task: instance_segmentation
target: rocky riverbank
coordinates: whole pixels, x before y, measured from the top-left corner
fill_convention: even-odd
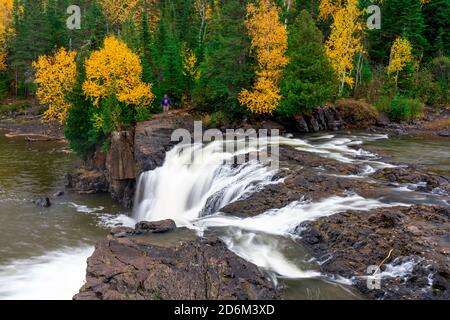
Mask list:
[[[86,283],[74,300],[167,300],[172,299],[203,300],[272,300],[281,298],[280,293],[269,278],[255,266],[232,253],[221,240],[211,235],[199,239],[193,232],[186,229],[176,229],[174,221],[167,221],[138,224],[135,229],[127,228],[120,228],[113,230],[108,238],[97,243],[95,252],[88,260]]]
[[[320,263],[320,269],[325,273],[334,276],[338,275],[352,281],[356,287],[364,296],[374,299],[450,299],[450,241],[449,237],[450,225],[450,208],[432,206],[416,205],[411,207],[396,207],[373,210],[369,212],[345,212],[311,222],[307,222],[297,227],[301,245],[305,246]],[[380,288],[370,289],[367,285],[368,266],[380,266]]]

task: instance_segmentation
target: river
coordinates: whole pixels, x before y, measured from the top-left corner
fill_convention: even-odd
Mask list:
[[[380,200],[363,199],[355,195],[348,198],[333,197],[318,203],[307,204],[299,202],[285,208],[247,219],[221,215],[217,210],[224,205],[242,197],[267,184],[274,183],[274,173],[255,162],[232,169],[219,167],[220,161],[228,157],[210,146],[206,160],[195,165],[185,166],[181,163],[176,149],[169,152],[164,166],[141,177],[139,184],[139,201],[134,213],[112,202],[108,195],[83,195],[67,192],[62,197],[51,197],[51,208],[38,208],[30,201],[38,197],[49,196],[63,189],[65,173],[72,171],[78,161],[62,142],[41,142],[29,143],[21,139],[7,139],[1,135],[0,143],[0,299],[70,299],[82,285],[85,274],[86,260],[92,253],[95,242],[105,237],[109,229],[119,224],[132,225],[135,220],[156,220],[166,218],[174,219],[179,226],[186,226],[200,233],[209,228],[220,236],[235,253],[265,269],[286,288],[285,293],[287,299],[358,299],[345,279],[327,279],[318,274],[316,266],[293,240],[289,229],[302,221],[334,213],[330,208],[363,210],[392,205],[397,202],[414,203],[418,201],[438,204],[440,199],[433,197],[415,199],[415,193],[396,192]],[[336,136],[325,135],[311,136],[306,139],[286,139],[285,143],[307,152],[315,152],[340,161],[353,161],[366,152],[353,147],[364,143],[371,149],[388,154],[390,161],[422,163],[436,171],[449,173],[450,169],[449,157],[450,147],[446,139],[415,139],[395,138],[387,140],[379,136],[340,134]],[[370,170],[388,165],[379,159],[364,160]],[[171,200],[168,190],[177,193],[179,202]]]

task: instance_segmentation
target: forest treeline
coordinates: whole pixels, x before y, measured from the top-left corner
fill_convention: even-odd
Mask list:
[[[44,121],[64,123],[66,135],[75,151],[85,158],[99,143],[107,147],[108,137],[112,131],[126,129],[160,111],[159,101],[167,93],[176,108],[191,106],[210,115],[209,120],[213,126],[251,116],[266,116],[291,117],[343,97],[350,97],[370,103],[396,120],[408,120],[420,115],[423,105],[441,106],[448,104],[450,69],[450,0],[442,0],[148,0],[0,0],[0,96],[5,97],[36,97],[45,108]],[[81,7],[80,29],[67,28],[67,19],[74,13],[67,10],[72,4]],[[369,28],[367,23],[375,12],[365,10],[376,4],[381,10],[381,28]]]

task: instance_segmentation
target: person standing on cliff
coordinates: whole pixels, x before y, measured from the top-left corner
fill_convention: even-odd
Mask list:
[[[167,94],[166,94],[161,101],[161,105],[163,108],[164,112],[168,112],[170,110],[171,106],[171,100]]]

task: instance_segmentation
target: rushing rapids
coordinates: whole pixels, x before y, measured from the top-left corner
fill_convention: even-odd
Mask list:
[[[301,222],[351,210],[368,211],[372,209],[398,205],[394,202],[385,202],[375,199],[366,199],[356,194],[340,197],[336,196],[316,202],[303,201],[302,195],[294,202],[283,208],[270,210],[255,217],[243,218],[222,214],[219,210],[230,203],[247,197],[252,193],[268,185],[282,183],[282,179],[276,176],[277,171],[255,160],[239,164],[232,163],[237,156],[254,152],[264,151],[271,142],[267,140],[260,141],[252,140],[248,143],[238,143],[234,152],[225,152],[224,142],[213,142],[204,146],[200,145],[180,145],[168,152],[164,165],[156,170],[143,173],[139,179],[135,203],[134,218],[138,221],[155,221],[165,219],[173,219],[179,227],[186,227],[197,230],[200,234],[207,229],[213,229],[220,234],[231,250],[245,259],[271,272],[276,276],[291,278],[318,277],[318,272],[303,270],[282,254],[276,240],[271,240],[263,235],[274,235],[290,238],[295,237],[293,231]],[[357,163],[364,164],[366,168],[357,178],[361,178],[378,169],[393,167],[392,165],[378,161],[376,155],[362,149],[354,148],[366,141],[388,138],[382,135],[374,135],[339,137],[328,135],[305,140],[280,137],[279,144],[294,147],[299,151],[315,153],[322,157],[336,160],[345,163]]]

